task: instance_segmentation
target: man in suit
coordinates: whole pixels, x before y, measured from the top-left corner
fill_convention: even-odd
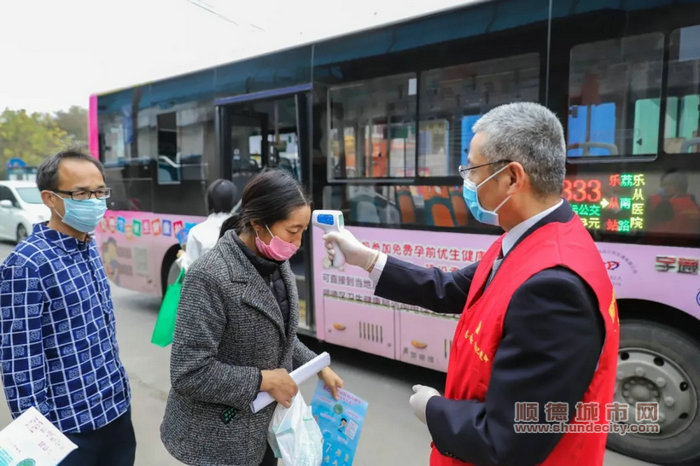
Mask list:
[[[409,402],[417,417],[427,425],[433,440],[430,465],[497,464],[602,465],[607,433],[606,405],[612,402],[619,340],[619,324],[613,290],[597,248],[577,216],[560,196],[565,173],[566,151],[562,127],[553,112],[535,103],[513,103],[492,109],[474,125],[467,166],[461,168],[465,200],[475,220],[499,226],[506,232],[492,244],[482,260],[450,274],[437,268],[425,269],[365,247],[348,231],[324,235],[331,256],[336,246],[344,252],[347,263],[365,268],[376,284],[375,295],[445,313],[461,313],[451,349],[444,397],[434,388],[416,385]],[[517,433],[516,426],[533,422],[560,427],[546,433]],[[598,433],[576,433],[587,425],[598,429]]]

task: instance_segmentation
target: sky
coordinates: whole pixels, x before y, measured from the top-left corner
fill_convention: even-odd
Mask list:
[[[24,109],[30,112],[53,112],[67,109],[72,105],[87,107],[90,94],[110,91],[290,46],[448,8],[475,0],[159,0],[0,0],[0,109]]]

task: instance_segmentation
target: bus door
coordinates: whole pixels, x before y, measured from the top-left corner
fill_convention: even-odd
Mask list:
[[[224,172],[233,181],[240,193],[249,179],[267,167],[276,168],[288,171],[311,192],[310,175],[309,105],[311,84],[219,99],[215,102],[217,106],[219,151]],[[303,239],[301,249],[289,260],[296,277],[300,305],[299,332],[313,334],[311,311],[307,312],[311,295],[310,288],[310,269],[311,257],[310,236],[307,231]]]

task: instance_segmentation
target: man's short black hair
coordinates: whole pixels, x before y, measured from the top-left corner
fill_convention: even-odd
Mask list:
[[[59,182],[58,177],[58,172],[61,161],[68,159],[87,161],[94,164],[99,170],[104,180],[105,175],[102,163],[97,159],[89,155],[76,151],[69,150],[60,152],[49,157],[42,162],[37,169],[36,182],[40,191],[46,190],[53,191],[57,191]]]

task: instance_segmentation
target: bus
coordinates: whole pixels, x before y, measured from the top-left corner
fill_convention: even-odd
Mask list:
[[[500,230],[478,223],[469,213],[462,196],[458,166],[465,163],[474,122],[492,107],[514,101],[537,101],[558,114],[566,131],[568,163],[562,197],[569,201],[596,241],[616,291],[621,327],[621,343],[615,400],[621,403],[658,402],[661,431],[657,434],[609,435],[610,448],[658,464],[700,463],[700,281],[698,275],[700,241],[700,4],[691,1],[549,0],[498,0],[473,2],[467,5],[90,97],[90,151],[104,163],[108,184],[113,190],[108,212],[96,236],[110,280],[123,287],[159,296],[177,274],[176,255],[190,228],[204,218],[207,185],[217,178],[229,178],[241,189],[249,178],[267,166],[287,169],[311,191],[315,208],[342,210],[352,234],[369,246],[424,266],[450,271],[478,261]],[[323,341],[445,372],[457,318],[375,297],[369,276],[359,268],[333,269],[328,262],[319,230],[309,229],[300,252],[291,259],[301,302],[300,331]]]

